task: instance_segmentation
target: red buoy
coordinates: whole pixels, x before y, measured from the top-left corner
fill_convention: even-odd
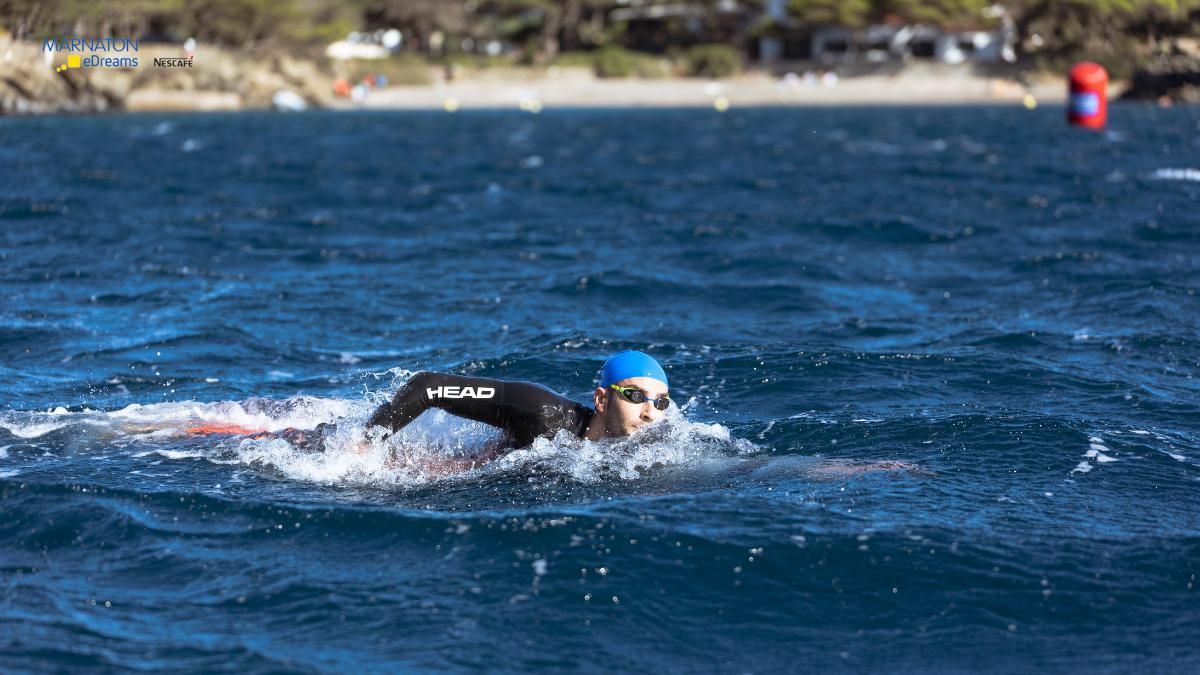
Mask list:
[[[1107,96],[1108,74],[1102,66],[1091,62],[1080,62],[1071,69],[1069,77],[1069,99],[1067,109],[1067,117],[1070,124],[1091,129],[1101,129],[1105,126],[1107,118]]]

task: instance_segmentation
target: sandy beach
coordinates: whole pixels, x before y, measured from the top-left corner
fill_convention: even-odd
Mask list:
[[[440,82],[427,86],[398,86],[375,90],[362,103],[338,102],[338,107],[363,107],[373,109],[443,109],[517,107],[534,110],[544,107],[682,107],[888,105],[1020,103],[1031,93],[1037,101],[1058,103],[1065,97],[1065,82],[1057,78],[1040,79],[1027,87],[1013,80],[978,76],[965,67],[932,68],[912,67],[892,76],[874,75],[826,80],[799,74],[777,78],[760,72],[723,80],[680,78],[656,80],[612,80],[596,78],[585,69],[548,69],[543,77],[522,79],[511,74]]]

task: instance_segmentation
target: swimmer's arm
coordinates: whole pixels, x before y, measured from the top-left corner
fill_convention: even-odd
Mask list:
[[[506,392],[515,384],[488,378],[469,377],[424,371],[416,374],[397,392],[392,401],[379,407],[368,421],[367,427],[383,427],[394,433],[405,427],[431,407],[440,408],[454,415],[506,429],[511,421],[511,411],[505,405]],[[472,395],[463,396],[464,392]]]

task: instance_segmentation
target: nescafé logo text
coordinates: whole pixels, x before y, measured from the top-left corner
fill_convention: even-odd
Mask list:
[[[194,55],[190,55],[186,58],[180,57],[154,58],[153,63],[155,67],[183,68],[189,68],[193,67]]]
[[[71,68],[132,68],[138,66],[138,58],[135,54],[139,48],[139,39],[123,38],[100,38],[94,39],[75,37],[45,38],[43,45],[43,52],[62,52],[67,54],[67,63],[55,69],[61,71]],[[82,55],[91,52],[86,56]]]

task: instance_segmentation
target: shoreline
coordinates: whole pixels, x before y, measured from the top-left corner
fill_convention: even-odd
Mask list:
[[[333,96],[337,67],[336,63],[278,55],[259,57],[214,47],[197,54],[195,69],[169,70],[144,65],[133,69],[85,69],[59,73],[35,45],[0,41],[0,114],[35,115],[78,113],[269,110],[275,93],[287,91],[311,108],[338,110],[408,110],[517,109],[534,112],[547,108],[689,108],[784,107],[964,105],[1060,103],[1067,97],[1064,77],[1042,74],[1028,82],[976,72],[972,67],[914,63],[889,73],[873,73],[838,77],[800,71],[779,77],[758,69],[720,80],[674,77],[655,79],[606,79],[597,77],[589,67],[507,68],[457,70],[432,65],[428,67],[428,84],[400,84],[369,90],[362,101]],[[144,57],[180,55],[176,48],[164,45],[143,46]],[[1111,94],[1119,93],[1123,85],[1113,85]]]
[[[1043,79],[1027,87],[1015,81],[963,73],[949,77],[906,72],[893,76],[870,75],[844,78],[831,85],[797,78],[782,79],[756,74],[723,80],[674,79],[652,80],[611,80],[576,78],[549,78],[538,80],[466,80],[422,86],[389,87],[371,92],[363,102],[337,101],[336,109],[409,110],[442,110],[515,108],[535,112],[545,108],[655,108],[700,107],[722,109],[737,107],[809,107],[891,105],[1024,104],[1030,94],[1035,102],[1059,102],[1066,98],[1065,80]]]

